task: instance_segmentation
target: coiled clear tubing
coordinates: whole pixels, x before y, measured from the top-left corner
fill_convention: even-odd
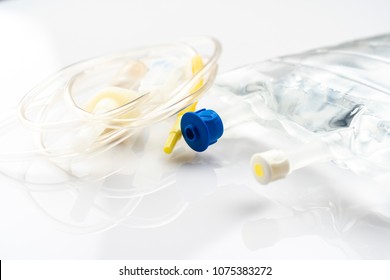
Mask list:
[[[153,198],[153,194],[158,193],[160,197],[176,187],[175,171],[181,166],[170,162],[171,157],[164,156],[162,149],[175,118],[170,118],[200,99],[213,83],[217,72],[217,63],[221,50],[220,43],[212,38],[201,37],[175,43],[153,46],[90,59],[66,67],[45,80],[25,95],[16,110],[4,118],[0,124],[2,130],[0,160],[0,174],[11,179],[10,183],[27,191],[39,209],[68,232],[83,233],[105,230],[121,222],[131,227],[156,227],[168,223],[183,212],[188,203],[175,198],[166,208],[156,205],[159,215],[144,218],[141,212],[134,216],[134,211]],[[201,61],[201,67],[194,71],[194,57]]]
[[[239,100],[246,102],[247,110],[252,112],[251,118],[261,124],[280,128],[306,143],[296,151],[286,151],[291,157],[291,166],[295,169],[320,159],[334,160],[341,166],[347,167],[359,174],[389,178],[390,172],[390,81],[388,77],[390,72],[390,34],[354,41],[334,46],[317,49],[299,54],[280,57],[263,62],[242,67],[219,76],[216,83],[224,99],[232,105]],[[310,146],[310,142],[318,144]]]
[[[209,38],[201,38],[185,43],[162,45],[121,53],[84,61],[65,68],[43,82],[27,94],[20,103],[18,110],[18,117],[24,126],[35,131],[38,137],[39,151],[54,160],[59,161],[85,157],[110,149],[127,139],[145,127],[149,127],[176,114],[199,99],[211,85],[217,72],[217,60],[220,54],[220,45],[216,40]],[[88,105],[97,93],[110,85],[122,89],[123,83],[127,87],[123,90],[131,90],[133,97],[124,104],[95,112],[88,111]],[[121,77],[116,77],[127,66],[134,63],[145,69],[140,77]],[[197,73],[191,73],[191,60],[195,55],[200,55],[204,62],[204,67]],[[85,139],[82,135],[89,131],[92,138],[94,130],[96,139]],[[191,91],[201,80],[203,85],[195,91]],[[168,77],[164,77],[164,71],[172,74]]]
[[[28,184],[28,189],[51,190],[92,182],[100,184],[112,175],[121,172],[132,176],[128,188],[124,190],[112,186],[103,188],[107,195],[117,197],[137,197],[163,189],[173,180],[169,172],[174,166],[163,160],[156,153],[157,149],[161,151],[173,120],[169,118],[195,102],[211,87],[217,72],[217,63],[221,50],[220,43],[212,38],[202,37],[170,44],[159,45],[103,56],[73,64],[59,71],[39,84],[24,96],[15,112],[10,112],[9,116],[3,117],[0,125],[3,132],[0,156],[0,172],[5,176],[15,180],[23,185]],[[201,58],[202,65],[195,73],[193,69],[193,57]],[[103,98],[113,94],[119,101],[119,105]],[[153,162],[157,170],[149,170]]]

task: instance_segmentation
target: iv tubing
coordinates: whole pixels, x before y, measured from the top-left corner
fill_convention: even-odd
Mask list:
[[[74,64],[58,72],[28,93],[20,102],[17,113],[18,118],[24,126],[38,132],[39,151],[47,156],[61,159],[83,157],[88,153],[103,152],[131,137],[136,129],[148,126],[172,116],[196,102],[209,88],[212,84],[217,72],[217,61],[222,48],[217,40],[210,38],[207,43],[212,45],[212,52],[206,58],[203,67],[193,74],[189,80],[183,82],[171,92],[167,92],[170,97],[161,104],[153,100],[157,97],[151,95],[151,92],[140,92],[138,97],[119,107],[102,113],[96,114],[89,112],[79,105],[74,98],[73,89],[75,82],[82,82],[89,73],[125,60],[142,52],[162,51],[178,48],[182,52],[188,53],[187,57],[193,57],[198,54],[192,46],[184,43],[168,45],[162,45],[89,60]],[[105,127],[108,131],[98,137],[90,147],[84,152],[63,148],[59,149],[47,146],[45,138],[48,133],[57,132],[70,132],[76,128],[82,129],[85,127],[97,125]],[[48,116],[53,105],[63,99],[76,115],[73,119],[51,121]],[[65,83],[48,96],[43,96],[46,90],[50,89],[56,81],[65,78]],[[123,115],[137,108],[144,108],[143,114],[124,118]],[[203,80],[201,87],[197,86]]]

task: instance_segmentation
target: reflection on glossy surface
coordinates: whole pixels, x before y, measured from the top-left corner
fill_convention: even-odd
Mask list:
[[[217,187],[223,184],[223,176],[234,171],[235,166],[230,163],[239,161],[237,151],[231,149],[231,155],[225,152],[219,153],[219,157],[209,156],[201,157],[185,147],[184,140],[170,157],[162,153],[160,140],[164,137],[171,122],[164,122],[141,131],[126,142],[102,153],[76,161],[50,161],[37,153],[23,159],[15,160],[14,166],[7,161],[1,165],[3,174],[19,182],[29,194],[31,198],[42,211],[64,231],[76,233],[90,233],[109,229],[119,224],[134,228],[149,228],[160,227],[171,222],[181,215],[189,204],[213,193]]]
[[[390,195],[386,185],[380,185],[364,178],[353,176],[348,181],[342,182],[329,179],[312,170],[311,174],[302,172],[296,176],[297,184],[288,189],[282,186],[277,192],[274,188],[265,195],[274,197],[275,205],[275,211],[261,214],[257,217],[244,223],[242,230],[243,242],[248,249],[255,251],[275,246],[280,240],[309,236],[319,236],[329,245],[342,251],[347,258],[386,259],[390,257],[390,244],[389,240],[390,228],[390,209],[389,205]],[[342,171],[332,168],[332,173],[336,178]]]
[[[247,161],[254,152],[272,146],[288,146],[292,140],[250,124],[232,129],[214,146],[206,153],[196,154],[180,143],[174,153],[168,157],[161,152],[161,137],[149,136],[165,132],[166,123],[141,134],[138,143],[124,143],[106,153],[78,163],[70,167],[48,161],[41,157],[33,157],[23,162],[1,164],[3,172],[17,180],[37,206],[61,231],[82,234],[99,232],[105,237],[99,246],[100,258],[152,258],[196,258],[206,252],[209,258],[235,258],[236,251],[249,258],[309,258],[313,255],[319,258],[326,258],[330,255],[339,258],[389,258],[390,246],[388,239],[390,232],[390,196],[386,185],[379,185],[328,164],[321,164],[294,174],[287,180],[278,181],[268,186],[260,186],[252,179]],[[295,243],[302,248],[303,254],[290,248]],[[329,250],[330,254],[321,252],[309,253],[314,243],[314,250]],[[250,134],[243,137],[243,130]],[[256,135],[262,135],[261,142]],[[348,179],[340,182],[340,178]]]
[[[94,166],[104,163],[109,167],[114,159],[124,164],[114,172],[111,167],[105,170],[102,166],[94,169],[95,177],[100,179],[94,181],[74,180],[64,183],[59,188],[47,189],[50,185],[38,190],[36,185],[31,187],[26,184],[31,197],[46,214],[62,226],[63,230],[78,233],[85,233],[105,230],[119,224],[133,228],[151,228],[163,226],[171,222],[182,214],[190,203],[194,203],[215,192],[216,188],[232,183],[223,178],[237,167],[214,157],[203,158],[195,155],[192,151],[182,149],[179,154],[168,160],[155,158],[153,164],[140,163],[133,168],[125,165],[129,160],[126,154],[122,160],[113,154],[116,149],[112,149],[101,159],[95,159]],[[159,154],[155,151],[144,151],[143,155],[150,160],[148,153]],[[225,157],[233,159],[237,163],[241,160],[224,153]],[[151,172],[151,166],[158,171],[145,180]],[[119,167],[117,161],[114,166]],[[113,173],[106,176],[106,172]]]

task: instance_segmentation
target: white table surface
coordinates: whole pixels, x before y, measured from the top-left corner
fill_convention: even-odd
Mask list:
[[[176,170],[176,182],[162,191],[146,196],[133,214],[127,217],[120,210],[135,202],[123,197],[105,201],[110,212],[104,219],[91,220],[91,228],[81,228],[94,212],[94,202],[102,199],[98,186],[89,185],[76,197],[70,197],[66,190],[42,193],[23,190],[18,182],[0,176],[0,259],[261,259],[386,259],[390,257],[390,194],[385,185],[380,185],[328,163],[318,164],[295,173],[287,179],[265,187],[256,184],[248,169],[249,156],[255,151],[283,144],[284,139],[276,133],[260,129],[261,137],[252,136],[241,139],[224,139],[207,154],[197,156],[199,164],[185,165]],[[212,35],[220,40],[224,48],[220,63],[221,72],[238,66],[272,57],[349,40],[388,32],[390,27],[390,2],[377,0],[369,1],[175,1],[99,1],[0,0],[0,78],[1,110],[5,111],[15,106],[27,91],[54,71],[76,61],[110,52],[156,43],[167,42],[194,35]],[[235,163],[221,169],[216,162],[225,158]],[[111,184],[120,184],[126,178],[112,178]],[[64,226],[64,220],[71,221],[72,226]]]

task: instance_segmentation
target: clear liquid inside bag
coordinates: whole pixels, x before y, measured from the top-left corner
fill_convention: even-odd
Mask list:
[[[224,100],[233,106],[244,101],[247,111],[252,119],[262,124],[281,128],[291,135],[300,139],[304,142],[320,141],[327,144],[332,159],[342,166],[347,167],[357,173],[382,178],[389,178],[390,168],[390,79],[390,34],[349,42],[335,46],[317,49],[294,55],[285,56],[263,62],[242,67],[219,76],[214,90]]]

